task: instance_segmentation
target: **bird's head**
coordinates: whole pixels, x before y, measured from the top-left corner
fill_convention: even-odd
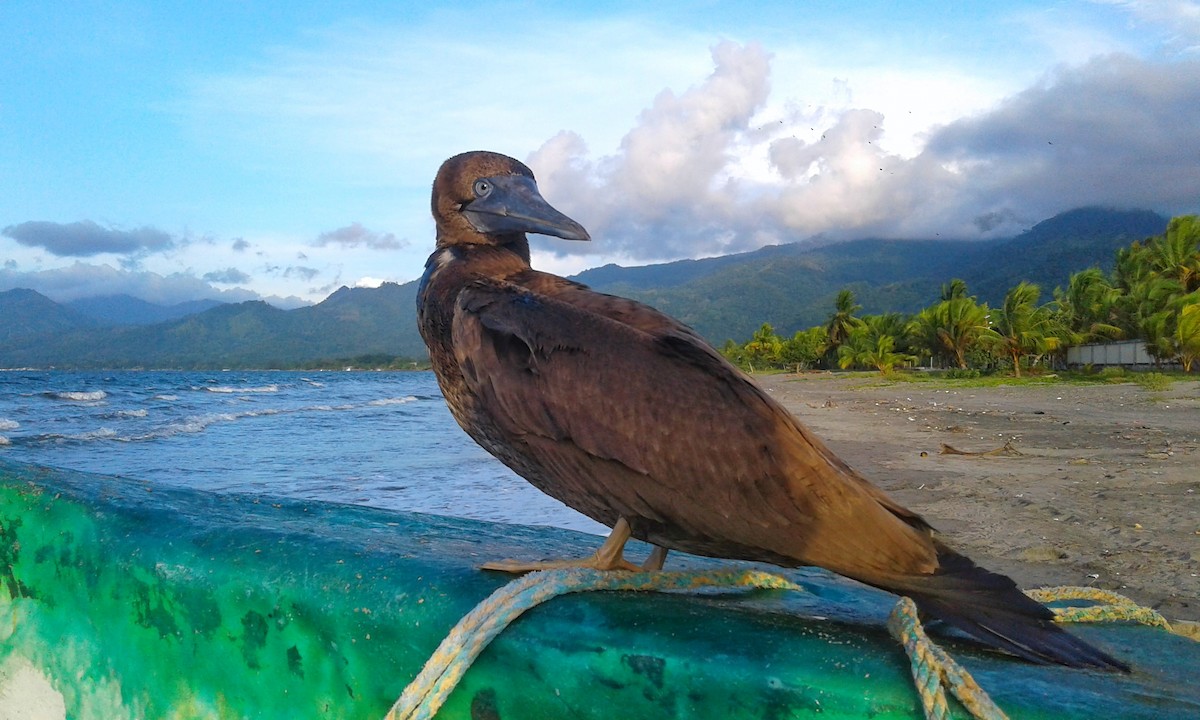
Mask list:
[[[512,158],[492,152],[476,151],[453,156],[443,163],[434,181],[432,197],[432,211],[437,227],[439,245],[470,244],[508,244],[515,234],[538,233],[573,240],[590,240],[587,231],[578,223],[554,208],[541,197],[531,170],[524,164]]]

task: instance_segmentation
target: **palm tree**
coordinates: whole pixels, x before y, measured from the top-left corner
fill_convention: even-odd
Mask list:
[[[1177,281],[1184,295],[1200,289],[1200,217],[1194,215],[1174,217],[1169,223],[1166,233],[1152,240],[1149,245],[1149,263],[1158,275]]]
[[[978,304],[971,297],[954,297],[922,310],[909,325],[909,332],[915,343],[934,354],[948,359],[961,369],[968,368],[966,355],[987,338],[996,335],[989,326],[987,306]]]
[[[866,317],[864,323],[853,330],[845,343],[838,348],[839,366],[845,369],[855,366],[873,367],[883,373],[890,372],[897,365],[909,364],[915,361],[914,356],[896,350],[897,337],[889,332],[892,318],[886,315]]]
[[[839,366],[844,370],[855,366],[862,367],[872,367],[885,374],[891,371],[896,365],[908,362],[911,356],[907,356],[894,352],[894,338],[890,336],[878,337],[873,344],[868,334],[860,331],[855,332],[848,341],[838,348]]]
[[[1158,364],[1175,356],[1174,338],[1176,313],[1173,307],[1179,304],[1182,294],[1180,284],[1175,279],[1159,276],[1152,272],[1136,279],[1122,299],[1124,325],[1129,328],[1129,335],[1143,339],[1147,350]]]
[[[950,355],[940,342],[937,332],[937,305],[924,308],[911,318],[906,329],[909,347],[924,355],[937,359],[939,366],[944,366],[950,362]]]
[[[1147,296],[1148,286],[1155,277],[1151,267],[1148,248],[1137,240],[1128,246],[1117,250],[1112,277],[1112,285],[1119,293],[1117,321],[1126,337],[1141,337],[1137,318],[1140,313],[1139,303],[1134,296]]]
[[[1175,357],[1175,321],[1177,313],[1171,309],[1185,293],[1178,273],[1162,272],[1170,267],[1171,246],[1161,237],[1150,240],[1146,245],[1135,241],[1129,247],[1118,250],[1113,274],[1114,284],[1122,293],[1118,305],[1118,322],[1127,336],[1142,339],[1157,364]],[[1172,236],[1176,240],[1183,235],[1177,233]]]
[[[910,339],[908,334],[909,318],[899,312],[890,312],[877,315],[867,316],[863,318],[864,323],[869,326],[872,333],[877,337],[884,335],[893,336],[896,351],[908,354],[912,350]]]
[[[943,284],[941,292],[941,300],[946,301],[956,299],[969,297],[966,282],[961,279],[956,278],[947,283]]]
[[[1055,289],[1052,307],[1056,320],[1067,335],[1063,338],[1068,344],[1074,345],[1108,339],[1118,339],[1124,336],[1122,329],[1116,325],[1121,294],[1098,267],[1094,267],[1071,274],[1066,290],[1060,287]]]
[[[763,323],[743,348],[743,362],[753,371],[756,363],[760,369],[776,367],[780,364],[782,357],[783,342],[775,333],[773,327],[770,323]]]
[[[1036,284],[1021,282],[1007,293],[1003,305],[992,312],[992,326],[995,334],[989,337],[989,343],[1011,359],[1016,377],[1020,377],[1021,357],[1031,354],[1040,355],[1056,349],[1060,341],[1050,308],[1036,305],[1041,291]]]
[[[835,311],[829,318],[825,326],[827,334],[828,350],[835,353],[837,348],[847,340],[852,330],[863,323],[855,314],[862,309],[857,303],[853,292],[847,288],[839,291],[835,300]]]
[[[1163,362],[1176,357],[1178,349],[1176,345],[1176,314],[1169,309],[1165,309],[1146,315],[1139,320],[1139,335],[1143,340],[1147,351],[1155,360],[1156,367],[1161,367]]]
[[[1200,296],[1193,301],[1185,305],[1181,309],[1176,326],[1176,347],[1180,361],[1185,372],[1191,373],[1193,365],[1200,356]]]

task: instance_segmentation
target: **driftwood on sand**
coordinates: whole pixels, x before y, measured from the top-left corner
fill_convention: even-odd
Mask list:
[[[957,449],[945,443],[941,444],[940,454],[947,455],[957,455],[981,457],[1012,457],[1023,456],[1023,454],[1014,447],[1011,439],[1001,447],[986,451],[965,451]]]

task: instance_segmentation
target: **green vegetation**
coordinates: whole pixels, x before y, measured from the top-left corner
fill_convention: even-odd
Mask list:
[[[280,369],[323,370],[426,370],[430,368],[430,363],[427,359],[415,360],[411,358],[383,353],[375,353],[346,358],[322,359],[298,363],[294,366]]]
[[[1189,374],[1200,359],[1200,216],[1182,216],[1171,219],[1164,234],[1117,249],[1111,274],[1095,266],[1072,274],[1065,287],[1056,287],[1051,302],[1039,304],[1041,290],[1038,284],[1022,280],[1008,290],[999,306],[991,307],[970,293],[964,280],[956,278],[943,285],[939,301],[908,316],[896,312],[861,316],[854,290],[842,288],[825,323],[796,333],[790,341],[778,337],[769,323],[764,323],[744,345],[729,340],[722,351],[734,362],[749,370],[827,368],[872,368],[887,376],[897,368],[915,365],[950,368],[942,377],[979,378],[997,374],[1021,379],[1023,371],[1037,373],[1061,363],[1069,346],[1120,339],[1141,339],[1159,368],[1176,362]],[[1169,387],[1169,376],[1157,372],[1137,375],[1136,381],[1150,389]],[[1095,377],[1103,382],[1131,380],[1121,368],[1106,368]]]
[[[1200,317],[1188,295],[1199,292],[1194,251],[1195,220],[1165,218],[1152,212],[1081,208],[1047,219],[1014,238],[969,241],[958,238],[888,240],[872,238],[833,243],[791,243],[733,255],[632,268],[604,266],[574,277],[598,290],[638,299],[680,319],[714,344],[737,338],[726,350],[754,370],[851,367],[900,368],[913,363],[987,372],[1013,367],[1014,352],[1021,371],[1060,364],[1067,346],[1113,338],[1145,338],[1161,359],[1192,367],[1200,356]],[[61,305],[31,290],[0,291],[0,367],[225,369],[229,368],[407,368],[428,358],[413,313],[418,282],[372,288],[342,288],[317,305],[284,311],[261,302],[224,305],[181,315],[187,309],[151,307],[132,298],[109,297]],[[1008,292],[1021,283],[1054,292],[1051,304],[1054,332],[1022,328],[1046,320],[1037,303],[1015,296],[1007,332],[995,323]],[[1032,344],[1039,333],[1059,341],[1054,347]],[[756,345],[743,353],[740,340],[757,335]],[[846,291],[832,316],[830,307],[839,291]],[[1067,277],[1071,268],[1088,268]],[[771,331],[757,334],[767,322]]]
[[[69,324],[67,310],[32,291],[12,291],[1,296],[0,310],[7,310],[7,316],[37,320],[37,325],[27,322],[0,324],[0,367],[27,367],[201,369],[242,368],[281,369],[409,369],[427,364],[427,354],[416,328],[415,309],[416,283],[401,285],[386,283],[378,288],[342,288],[317,305],[284,311],[259,301],[223,305],[162,324],[96,327],[90,323]],[[19,334],[13,327],[28,328]]]
[[[914,363],[917,357],[906,352],[907,347],[904,318],[898,313],[889,313],[856,320],[857,324],[847,333],[846,340],[837,349],[839,367],[844,369],[852,367],[872,367],[886,375],[898,366]]]
[[[1171,384],[1171,379],[1167,376],[1158,372],[1148,372],[1150,373],[1139,374],[1135,379],[1136,382],[1147,390],[1157,391],[1161,391],[1169,389]]]
[[[993,314],[991,331],[995,334],[988,336],[987,342],[991,345],[993,352],[1002,353],[1010,360],[1015,375],[1019,377],[1023,358],[1031,358],[1034,365],[1048,353],[1057,349],[1063,344],[1058,331],[1059,325],[1049,305],[1037,306],[1040,290],[1037,286],[1026,282],[1022,282],[1007,293],[1003,304]]]
[[[1151,212],[1082,207],[1040,222],[1016,237],[976,240],[957,238],[861,239],[828,243],[802,242],[765,247],[748,253],[635,268],[608,266],[583,272],[575,278],[599,291],[629,297],[647,303],[683,321],[719,347],[730,337],[741,344],[767,321],[782,338],[828,321],[835,295],[842,289],[851,290],[862,309],[858,315],[898,312],[910,315],[929,305],[950,278],[961,278],[979,302],[998,307],[1008,290],[1023,280],[1039,286],[1046,300],[1053,288],[1067,285],[1070,271],[1095,266],[1106,275],[1113,270],[1115,252],[1133,241],[1164,233],[1169,219]],[[835,352],[824,364],[837,365]]]

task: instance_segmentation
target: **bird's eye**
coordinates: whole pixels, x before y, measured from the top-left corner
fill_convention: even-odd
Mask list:
[[[487,180],[480,179],[476,181],[473,186],[473,191],[477,198],[481,198],[487,196],[492,191],[493,185]]]

